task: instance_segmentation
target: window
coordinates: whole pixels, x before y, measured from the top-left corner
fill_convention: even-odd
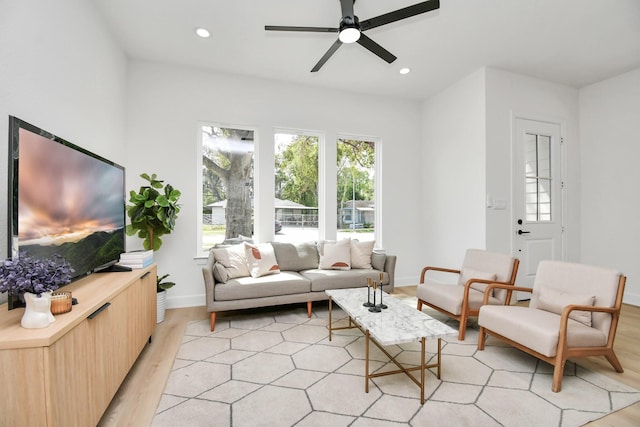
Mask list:
[[[254,130],[240,127],[223,127],[218,125],[206,124],[201,126],[202,170],[202,223],[200,245],[202,252],[206,252],[209,248],[228,239],[252,236],[253,230]]]
[[[338,238],[351,237],[360,240],[375,240],[375,171],[376,167],[375,154],[375,142],[367,140],[339,138],[337,142],[337,220]]]
[[[275,217],[275,241],[282,242],[308,241],[318,239],[318,150],[319,136],[282,131],[274,134],[275,148],[275,195],[274,199]]]
[[[547,222],[552,220],[551,209],[551,140],[550,136],[527,133],[525,137],[525,179],[526,193],[525,198],[526,216],[526,220],[530,222]]]

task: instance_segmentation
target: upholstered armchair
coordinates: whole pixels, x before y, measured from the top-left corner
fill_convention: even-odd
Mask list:
[[[421,311],[424,304],[460,322],[458,339],[464,341],[468,316],[478,316],[478,311],[483,301],[484,291],[488,284],[499,283],[506,286],[491,292],[488,299],[483,303],[502,305],[510,303],[512,293],[510,289],[514,284],[519,264],[519,260],[508,255],[477,249],[467,249],[461,269],[453,269],[429,266],[423,268],[420,277],[420,283],[417,287],[417,309]],[[450,277],[456,277],[455,283],[444,283],[433,280],[431,272],[451,273]]]
[[[484,350],[486,336],[490,335],[554,366],[552,389],[555,393],[560,391],[566,360],[570,358],[603,355],[618,373],[624,371],[614,351],[613,347],[622,301],[626,277],[615,270],[558,261],[540,261],[532,288],[512,287],[512,291],[531,292],[531,299],[528,306],[494,306],[484,305],[480,308],[478,322],[480,326],[478,349]],[[490,293],[503,285],[488,285],[485,295],[485,301],[491,298]]]

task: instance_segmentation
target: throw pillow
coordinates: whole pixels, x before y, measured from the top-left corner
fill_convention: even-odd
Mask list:
[[[216,282],[225,283],[229,280],[229,275],[227,269],[219,262],[215,262],[214,266],[213,267],[213,275],[216,281]]]
[[[270,274],[280,273],[280,269],[277,262],[272,244],[265,244],[253,245],[245,242],[244,247],[249,271],[252,277],[259,277]]]
[[[372,267],[377,270],[384,271],[384,268],[386,260],[386,254],[382,252],[373,252],[372,254],[371,261]]]
[[[222,248],[213,248],[211,249],[217,262],[224,266],[227,271],[227,280],[239,277],[246,277],[250,275],[247,264],[244,248],[244,244],[240,244]]]
[[[547,288],[542,288],[539,294],[537,308],[555,313],[561,315],[564,308],[569,305],[574,305],[593,306],[595,302],[595,296],[593,295],[567,293]],[[577,321],[587,326],[591,327],[592,323],[592,311],[574,310],[570,313],[569,318]]]
[[[318,248],[315,242],[287,243],[278,242],[271,242],[275,255],[277,261],[281,271],[299,271],[318,268],[319,263]]]
[[[350,245],[350,239],[349,238],[338,241],[320,241],[318,245],[319,247],[319,255],[320,257],[319,268],[322,269],[350,270],[351,266]]]
[[[352,239],[350,244],[351,268],[356,269],[372,269],[372,253],[375,241],[369,241],[361,242],[355,239]]]
[[[460,285],[464,286],[468,280],[472,279],[491,280],[496,280],[496,274],[477,270],[468,268],[463,268],[461,272],[459,283]],[[470,288],[480,292],[484,293],[488,285],[484,283],[472,283]]]

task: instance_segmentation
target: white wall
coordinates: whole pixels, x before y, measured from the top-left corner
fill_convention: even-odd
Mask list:
[[[640,158],[640,68],[622,75],[580,89],[580,114],[582,201],[581,205],[582,217],[582,260],[587,263],[615,268],[628,276],[624,302],[640,306],[640,222],[638,218],[640,210],[640,169],[638,165]]]
[[[2,142],[0,153],[0,260],[7,257],[7,191],[7,166],[8,116],[13,115],[116,162],[124,163],[125,139],[124,133],[126,82],[126,58],[114,42],[90,2],[83,0],[62,0],[54,1],[21,0],[0,2],[0,138]]]
[[[484,205],[485,183],[485,69],[480,69],[424,102],[422,110],[422,170],[421,213],[420,222],[423,228],[423,237],[419,247],[422,254],[422,267],[432,265],[455,268],[461,264],[466,248],[485,248],[485,212]]]
[[[507,210],[487,209],[486,233],[487,237],[486,248],[512,254],[512,237],[514,222],[511,205],[512,201],[511,192],[512,120],[515,115],[532,119],[553,121],[562,125],[566,149],[566,206],[566,248],[567,260],[580,261],[580,173],[578,123],[578,91],[574,88],[492,68],[487,68],[486,77],[486,124],[487,160],[486,191],[496,200],[506,200]]]
[[[198,70],[134,60],[130,65],[127,139],[129,143],[127,176],[130,188],[140,185],[140,172],[158,173],[159,177],[182,191],[181,210],[174,234],[165,237],[163,246],[155,255],[160,274],[169,273],[177,284],[168,294],[168,307],[204,305],[204,290],[201,268],[203,260],[195,259],[197,243],[197,197],[196,178],[201,172],[196,167],[200,149],[198,145],[198,121],[254,126],[258,129],[256,156],[257,172],[262,185],[256,189],[256,209],[265,208],[255,216],[264,225],[261,213],[266,211],[264,200],[273,198],[273,128],[278,127],[323,131],[329,148],[335,143],[336,135],[341,133],[381,137],[382,148],[382,193],[376,200],[382,204],[382,244],[387,253],[399,255],[395,279],[401,284],[415,283],[422,260],[419,251],[421,213],[420,190],[420,154],[416,155],[420,141],[420,104],[415,102],[358,95]],[[335,176],[335,149],[328,148],[328,162],[320,172]],[[328,227],[327,237],[331,237],[332,228]]]

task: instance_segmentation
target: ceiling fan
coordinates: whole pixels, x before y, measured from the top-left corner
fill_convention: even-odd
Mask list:
[[[338,28],[330,27],[277,26],[269,25],[264,26],[266,31],[284,31],[305,32],[338,33],[338,38],[310,72],[317,72],[343,43],[352,43],[356,42],[390,64],[398,58],[363,33],[364,31],[417,15],[434,10],[439,8],[439,0],[429,0],[372,18],[362,21],[354,14],[354,6],[355,0],[339,0],[341,4],[342,17]]]

